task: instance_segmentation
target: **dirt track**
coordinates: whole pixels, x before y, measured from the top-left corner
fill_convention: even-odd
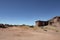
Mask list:
[[[55,33],[43,32],[37,32],[29,30],[23,30],[19,28],[9,28],[5,29],[0,29],[0,40],[60,40],[60,34],[59,33]]]

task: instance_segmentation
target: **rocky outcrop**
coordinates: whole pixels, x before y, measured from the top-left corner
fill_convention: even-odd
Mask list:
[[[55,27],[59,27],[60,25],[60,16],[55,16],[57,17],[54,17],[51,19],[47,21],[43,21],[39,20],[35,21],[35,25],[39,27],[42,26],[50,25]]]
[[[35,21],[36,26],[40,26],[38,27],[43,26],[44,26],[48,25],[48,21],[44,21],[38,20],[39,21]]]
[[[48,24],[56,27],[60,26],[60,16],[57,16],[55,17],[51,19],[50,19]]]

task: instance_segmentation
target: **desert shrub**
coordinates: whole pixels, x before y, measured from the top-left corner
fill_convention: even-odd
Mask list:
[[[13,27],[13,25],[9,25],[9,27]]]
[[[32,26],[28,26],[31,28],[34,28],[33,24]]]
[[[10,24],[12,25],[8,24],[5,24],[6,27],[13,27],[15,25]]]
[[[24,24],[22,24],[22,26],[27,26]]]
[[[43,28],[45,29],[52,30],[56,30],[56,27],[52,26],[48,27],[50,26],[46,27]]]
[[[33,29],[33,30],[37,30],[41,28],[39,27],[34,26]]]
[[[0,28],[7,28],[4,24],[0,24]]]
[[[25,26],[27,25],[23,24],[21,25],[19,26],[21,27]]]
[[[33,30],[37,30],[36,26],[35,28],[34,26]]]

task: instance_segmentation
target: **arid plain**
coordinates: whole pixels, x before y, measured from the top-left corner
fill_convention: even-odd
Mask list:
[[[53,30],[44,31],[44,30],[39,28],[35,28],[23,27],[11,27],[7,28],[0,28],[0,40],[60,40],[60,32],[52,31]]]

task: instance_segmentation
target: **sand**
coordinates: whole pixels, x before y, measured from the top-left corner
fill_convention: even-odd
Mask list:
[[[60,40],[60,33],[56,32],[37,32],[29,29],[25,30],[21,28],[15,27],[9,27],[11,28],[6,28],[4,29],[0,28],[0,40]]]

